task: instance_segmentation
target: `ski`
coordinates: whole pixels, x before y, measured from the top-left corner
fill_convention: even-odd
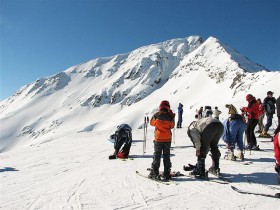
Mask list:
[[[244,190],[242,190],[233,186],[230,187],[235,191],[239,193],[244,194],[256,195],[266,197],[275,198],[279,199],[280,198],[280,194],[278,193],[277,193],[274,195],[262,193],[257,193]]]
[[[214,173],[210,172],[212,171],[207,171],[207,173],[212,175],[219,179],[220,180],[221,180],[227,183],[231,183],[232,181],[229,179],[223,176],[224,175],[219,172],[218,174]]]
[[[207,173],[206,171],[207,175],[206,177],[201,177],[193,175],[187,174],[183,174],[179,171],[173,171],[171,172],[170,173],[171,177],[178,177],[183,176],[199,180],[203,180],[217,183],[222,184],[230,184],[228,183],[232,182],[227,179],[223,177],[219,177],[215,176],[216,177],[209,177],[208,175],[208,171]],[[163,171],[159,171],[159,174],[162,175],[163,173]],[[147,170],[152,170],[149,168],[147,168]]]
[[[166,180],[156,179],[152,179],[148,177],[148,176],[143,174],[138,171],[136,171],[136,174],[142,177],[150,180],[153,181],[166,185],[175,184],[177,185],[179,183],[176,183],[170,180]]]
[[[280,188],[275,187],[273,186],[267,185],[260,183],[258,183],[250,179],[246,179],[246,182],[250,184],[255,184],[267,187],[273,190],[279,190],[280,192]]]

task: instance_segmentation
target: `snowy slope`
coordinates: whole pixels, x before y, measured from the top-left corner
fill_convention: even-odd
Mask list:
[[[188,119],[193,116],[196,108],[208,104],[223,107],[225,103],[232,103],[238,106],[244,105],[244,96],[249,92],[256,95],[256,97],[264,98],[267,90],[272,90],[279,94],[276,85],[280,78],[279,72],[269,72],[263,67],[251,61],[215,38],[210,36],[205,42],[198,36],[186,37],[188,38],[175,39],[160,43],[142,47],[129,53],[105,58],[99,58],[72,67],[63,72],[47,78],[42,78],[25,86],[12,96],[0,103],[1,125],[1,145],[0,150],[7,149],[17,143],[24,142],[57,130],[67,130],[76,132],[82,130],[99,130],[111,128],[111,121],[120,122],[126,119],[137,129],[141,124],[144,113],[153,113],[156,109],[160,100],[168,99],[175,108],[180,101],[187,107],[195,108],[185,112]],[[78,125],[72,125],[71,121],[76,118],[83,119]]]
[[[145,114],[151,116],[156,111],[161,100],[169,100],[172,108],[175,112],[180,101],[184,105],[183,130],[176,130],[176,146],[183,146],[173,150],[173,169],[181,170],[182,166],[189,162],[194,164],[194,152],[186,133],[186,127],[194,118],[195,110],[204,105],[218,106],[222,112],[221,121],[227,117],[225,103],[232,103],[238,108],[246,105],[245,96],[250,93],[263,100],[268,90],[274,91],[277,98],[280,93],[279,88],[280,72],[270,72],[260,65],[253,62],[213,37],[203,40],[197,35],[142,47],[126,54],[103,58],[99,58],[71,67],[65,71],[49,77],[40,79],[21,88],[17,93],[0,103],[1,136],[0,153],[1,164],[0,173],[1,193],[0,208],[7,209],[119,209],[157,209],[161,208],[196,209],[210,208],[231,209],[254,209],[277,209],[278,200],[249,195],[245,196],[234,193],[229,187],[211,183],[195,181],[184,178],[177,187],[163,186],[138,177],[134,173],[135,169],[144,171],[152,162],[152,129],[149,130],[148,154],[142,158],[142,142],[143,136],[141,128]],[[245,157],[254,161],[253,165],[243,166],[230,162],[223,161],[221,167],[234,181],[234,186],[269,193],[276,193],[269,186],[245,184],[247,176],[260,183],[267,185],[274,185],[276,181],[273,169],[274,162],[272,144],[259,139],[260,146],[267,152],[255,152]],[[132,126],[134,143],[132,149],[134,160],[122,161],[108,161],[108,155],[112,153],[113,145],[106,140],[114,131],[117,125],[125,122]],[[274,119],[272,130],[276,127],[276,119]],[[248,200],[252,201],[249,205]]]

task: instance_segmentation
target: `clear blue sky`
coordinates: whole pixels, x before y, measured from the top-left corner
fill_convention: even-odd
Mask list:
[[[1,54],[1,67],[0,101],[11,95],[22,86],[34,81],[39,78],[49,76],[65,70],[69,67],[89,60],[98,57],[108,56],[131,51],[139,47],[175,38],[186,37],[192,35],[200,35],[205,39],[210,36],[214,36],[249,58],[271,70],[280,70],[280,0],[0,0]]]

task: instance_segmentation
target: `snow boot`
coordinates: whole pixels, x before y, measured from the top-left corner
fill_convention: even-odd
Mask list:
[[[221,175],[220,174],[219,161],[219,159],[212,159],[212,165],[208,170],[209,172],[217,176]]]
[[[236,156],[235,156],[233,151],[229,150],[227,151],[226,152],[224,158],[224,159],[234,161],[236,161]]]
[[[163,175],[162,179],[163,178],[165,180],[170,180],[171,178],[171,174],[170,176],[171,170],[169,169],[165,169]]]
[[[207,175],[205,171],[205,160],[206,159],[202,158],[198,160],[195,168],[191,173],[190,171],[190,175],[194,175],[200,178],[207,178]]]
[[[259,151],[260,150],[259,145],[254,145],[251,150]]]
[[[238,158],[242,161],[246,160],[244,159],[244,155],[243,151],[240,151],[240,153],[238,153],[237,158]]]
[[[148,178],[156,180],[160,180],[159,170],[158,172],[158,170],[154,170],[153,167],[150,171],[150,175],[149,173]]]

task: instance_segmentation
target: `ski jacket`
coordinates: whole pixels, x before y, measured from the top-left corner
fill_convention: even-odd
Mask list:
[[[178,116],[181,117],[182,117],[183,113],[183,106],[180,102],[178,109]]]
[[[274,151],[277,165],[280,165],[280,139],[279,139],[280,137],[279,132],[275,135],[274,140]]]
[[[160,111],[154,114],[150,121],[150,125],[155,127],[155,141],[160,142],[171,142],[172,136],[172,134],[171,129],[174,127],[175,123],[174,121],[175,115],[171,110],[169,112],[165,111]]]
[[[266,113],[270,115],[271,114],[275,114],[275,107],[276,99],[273,97],[267,97],[264,99],[263,106],[264,108]]]
[[[265,111],[262,104],[260,103],[258,103],[259,107],[259,116],[263,115],[265,112]]]
[[[256,100],[255,99],[253,100],[252,101],[248,103],[248,107],[243,107],[242,110],[243,111],[248,113],[248,119],[254,119],[258,120],[259,118],[260,111],[259,110],[259,106]]]
[[[234,118],[230,118],[224,121],[223,126],[224,124],[224,132],[222,136],[223,141],[228,144],[235,142],[236,142],[237,132],[238,134],[239,129],[240,129],[244,130],[246,126],[245,122],[243,120],[242,116],[237,114],[234,116],[238,115],[238,117]]]
[[[208,116],[210,117],[203,118],[198,120],[191,123],[188,129],[188,133],[190,137],[193,142],[196,149],[200,149],[201,145],[201,134],[208,124],[209,125],[210,123],[217,122],[221,123],[220,122],[218,119],[214,118],[211,117],[213,116]]]
[[[280,116],[280,96],[279,96],[276,101],[277,115],[278,119]]]

